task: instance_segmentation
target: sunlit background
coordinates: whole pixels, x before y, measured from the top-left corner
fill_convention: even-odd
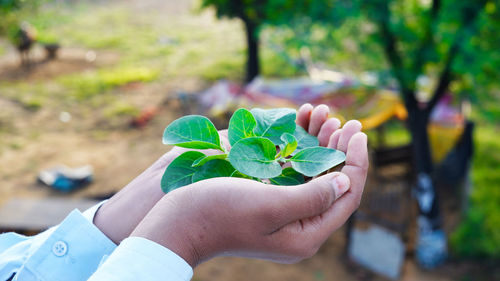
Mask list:
[[[220,130],[225,127],[232,112],[239,107],[298,107],[302,102],[331,105],[333,115],[342,120],[360,119],[369,136],[372,162],[365,194],[360,210],[349,225],[336,232],[314,257],[295,265],[281,265],[263,261],[234,258],[218,258],[196,267],[194,280],[419,280],[500,280],[500,90],[500,2],[496,0],[369,0],[365,1],[313,0],[284,1],[160,0],[87,1],[69,0],[0,0],[0,230],[34,234],[65,215],[61,210],[87,206],[116,192],[170,148],[161,144],[162,130],[173,120],[187,114],[201,114],[210,117]],[[438,196],[440,225],[447,237],[448,256],[443,265],[424,270],[416,261],[418,209],[414,190],[419,169],[415,161],[429,167]],[[430,101],[435,108],[421,128],[427,128],[427,138],[418,137],[418,128],[407,123]],[[430,149],[427,161],[416,155],[410,144],[427,140]],[[77,181],[56,185],[57,172]],[[395,245],[400,249],[374,258],[373,253]],[[378,241],[381,247],[363,252]]]

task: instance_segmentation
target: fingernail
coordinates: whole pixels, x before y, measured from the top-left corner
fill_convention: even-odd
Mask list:
[[[336,200],[344,194],[348,190],[350,185],[350,181],[348,177],[344,174],[340,173],[332,179],[332,185],[334,189],[335,195],[335,200]]]

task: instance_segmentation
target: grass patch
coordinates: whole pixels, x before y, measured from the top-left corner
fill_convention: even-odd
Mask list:
[[[111,89],[134,82],[147,82],[155,80],[159,74],[157,70],[144,67],[117,67],[115,68],[98,70],[79,74],[75,74],[59,78],[59,82],[69,89],[69,94],[78,100],[85,100]]]
[[[116,101],[104,111],[104,115],[106,118],[123,117],[133,117],[137,116],[140,112],[140,109],[137,107],[128,103],[121,101]]]

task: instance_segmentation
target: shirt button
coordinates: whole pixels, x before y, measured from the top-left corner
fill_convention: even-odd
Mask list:
[[[68,249],[68,247],[66,243],[62,241],[59,241],[55,242],[52,248],[52,251],[55,256],[59,257],[63,256],[67,253]]]

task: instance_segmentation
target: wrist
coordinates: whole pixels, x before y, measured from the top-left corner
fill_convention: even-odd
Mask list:
[[[207,258],[207,251],[201,251],[197,244],[208,244],[210,236],[206,233],[200,231],[202,228],[195,218],[186,213],[186,209],[179,208],[166,196],[147,214],[130,235],[130,237],[140,237],[154,242],[172,251],[183,259],[193,268]]]
[[[93,223],[109,238],[115,243],[118,244],[130,234],[144,217],[158,201],[162,198],[164,194],[161,190],[160,184],[161,174],[151,169],[148,169],[130,183],[124,188],[102,205],[97,211],[94,217]]]

